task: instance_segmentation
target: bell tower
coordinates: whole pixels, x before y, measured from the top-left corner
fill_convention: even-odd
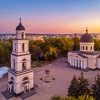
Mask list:
[[[13,93],[18,94],[24,91],[25,91],[25,92],[30,90],[30,89],[34,87],[34,76],[33,69],[31,67],[31,55],[29,51],[29,41],[26,39],[25,34],[25,27],[22,25],[21,18],[20,19],[19,25],[16,28],[16,37],[13,41],[13,50],[11,56],[11,67],[8,73],[8,90],[11,92],[15,92]]]

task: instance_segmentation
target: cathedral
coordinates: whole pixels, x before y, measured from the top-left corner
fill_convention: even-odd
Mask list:
[[[29,51],[29,41],[26,39],[25,34],[25,28],[22,24],[21,20],[20,18],[20,22],[19,24],[16,28],[16,37],[13,41],[13,48],[11,56],[11,67],[8,73],[8,88],[9,92],[14,92],[16,94],[21,94],[19,93],[30,91],[30,88],[31,90],[34,86],[34,76],[33,69],[31,67],[31,55]]]
[[[80,49],[81,50],[77,51],[68,52],[68,62],[72,68],[73,67],[83,69],[88,69],[86,68],[91,69],[100,69],[100,51],[94,51],[94,41],[92,36],[90,36],[92,35],[88,33],[88,29],[86,27],[86,32],[80,39]]]

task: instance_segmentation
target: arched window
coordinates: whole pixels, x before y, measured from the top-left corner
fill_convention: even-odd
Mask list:
[[[14,81],[14,79],[15,78],[11,77],[11,80]]]
[[[26,59],[23,59],[22,62],[22,70],[26,70]]]
[[[91,45],[91,49],[92,51],[92,47]]]
[[[24,39],[24,34],[22,34],[22,39]]]
[[[88,47],[86,45],[86,50],[88,50]]]
[[[24,81],[28,80],[28,77],[24,77],[23,80]]]
[[[25,44],[23,42],[22,46],[22,50],[24,53],[25,49]]]
[[[29,84],[29,78],[28,77],[24,77],[22,81],[23,86],[24,85]],[[28,86],[27,89],[29,88]]]
[[[84,51],[84,47],[83,45],[83,49]]]
[[[15,59],[13,59],[13,67],[15,70]]]

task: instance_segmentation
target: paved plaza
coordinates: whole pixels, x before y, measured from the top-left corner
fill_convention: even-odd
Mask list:
[[[70,82],[72,79],[74,75],[79,76],[81,72],[81,71],[76,69],[70,68],[68,66],[66,62],[67,60],[67,58],[62,58],[55,60],[53,63],[46,65],[42,67],[36,68],[34,70],[34,80],[36,85],[37,85],[39,86],[35,88],[36,94],[35,94],[31,96],[24,100],[51,100],[51,97],[55,95],[59,95],[64,96],[67,94],[67,90],[69,86]],[[92,83],[94,82],[94,79],[97,74],[100,73],[100,71],[89,71],[87,72],[85,71],[83,72],[85,77],[88,78],[89,82]],[[6,90],[7,86],[7,78],[0,81],[0,100],[6,100],[4,96],[3,97],[2,92]],[[45,70],[49,69],[50,71],[50,76],[56,79],[51,81],[52,82],[46,83],[43,81],[39,79],[45,77]],[[19,96],[18,98],[13,97],[13,98],[8,99],[10,100],[22,100]]]

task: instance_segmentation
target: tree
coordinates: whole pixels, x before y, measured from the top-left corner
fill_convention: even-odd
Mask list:
[[[53,95],[52,100],[94,100],[96,99],[89,95],[80,95],[82,96],[78,96],[78,98],[76,98],[73,96],[68,96],[67,98],[62,96],[54,96]]]
[[[73,50],[79,50],[79,45],[80,39],[78,37],[74,37],[73,40],[74,43]]]
[[[89,86],[88,80],[84,78],[84,76],[82,72],[81,71],[81,75],[78,79],[78,90],[79,88],[78,93],[79,96],[84,95],[89,93],[90,91],[88,86]]]
[[[67,98],[62,96],[54,96],[53,95],[52,100],[67,100]]]
[[[4,63],[4,47],[2,43],[0,43],[0,64]]]
[[[78,97],[78,100],[95,100],[92,96],[88,95],[82,95]]]
[[[56,48],[50,47],[49,51],[46,52],[44,56],[46,61],[50,61],[57,58],[58,54],[57,56],[57,52]]]
[[[100,40],[96,40],[95,38],[94,43],[94,49],[98,51],[100,50]]]
[[[4,57],[6,62],[10,62],[10,55],[12,51],[12,41],[10,39],[8,42],[4,44]]]
[[[76,97],[77,99],[78,95],[79,85],[78,80],[74,74],[74,76],[72,80],[68,89],[68,96]]]
[[[67,100],[78,100],[73,96],[68,96]]]
[[[4,64],[5,63],[10,62],[10,56],[12,49],[12,42],[8,41],[4,41],[6,42],[0,42],[0,64]]]
[[[97,99],[95,100],[100,100],[100,75],[98,74],[95,79],[95,84],[92,85],[92,87],[93,97]]]
[[[74,74],[74,76],[68,89],[68,96],[73,96],[71,97],[75,96],[73,97],[78,98],[78,96],[84,95],[89,93],[90,92],[89,87],[88,89],[89,84],[87,80],[88,79],[85,79],[83,74],[81,71],[81,75],[82,76],[78,77],[78,80]]]
[[[65,56],[65,54],[66,56],[68,51],[72,51],[74,44],[72,39],[64,37],[60,37],[62,38],[58,38],[55,44],[55,45],[59,50],[61,55]]]
[[[39,59],[40,56],[42,51],[41,51],[40,47],[36,46],[37,45],[33,45],[30,47],[30,51],[32,55],[32,60],[36,60]]]

